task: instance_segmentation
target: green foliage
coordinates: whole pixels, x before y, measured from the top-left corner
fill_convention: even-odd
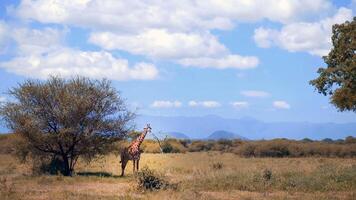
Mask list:
[[[332,29],[333,33],[332,39],[333,47],[327,56],[322,57],[327,65],[327,68],[318,68],[319,77],[309,82],[316,88],[318,92],[324,95],[331,95],[331,103],[335,105],[340,111],[356,111],[356,36],[356,17],[354,17],[353,21],[349,22],[348,21],[342,24],[335,24]]]

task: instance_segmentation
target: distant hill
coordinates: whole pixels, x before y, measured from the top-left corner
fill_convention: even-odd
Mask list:
[[[218,130],[220,131],[216,131],[211,134],[206,138],[210,140],[229,139],[239,139],[246,140],[247,138],[240,136],[234,133],[222,130]]]
[[[179,139],[189,139],[189,137],[183,133],[179,132],[170,132],[166,135],[168,135],[168,137]]]
[[[136,121],[138,127],[144,127],[146,123],[150,123],[155,133],[160,132],[166,133],[173,132],[185,133],[190,139],[204,139],[208,138],[210,134],[217,130],[223,130],[229,132],[236,133],[249,139],[266,139],[279,138],[298,139],[309,138],[315,140],[327,138],[335,139],[344,138],[348,136],[356,136],[356,123],[322,123],[300,122],[265,122],[251,118],[230,119],[212,115],[193,117],[175,116],[171,117],[161,116],[146,116],[139,116]]]
[[[191,139],[185,134],[180,132],[176,132],[172,131],[170,132],[156,131],[158,132],[154,131],[153,132],[153,133],[147,135],[147,138],[150,139],[154,139],[154,136],[158,137],[159,139],[163,139],[167,137],[169,138],[182,139]]]

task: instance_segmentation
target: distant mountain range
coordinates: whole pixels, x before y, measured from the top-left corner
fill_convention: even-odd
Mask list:
[[[159,132],[153,131],[153,134],[149,134],[148,133],[147,138],[151,139],[155,139],[153,138],[158,137],[160,139],[168,138],[183,139],[190,139],[190,137],[183,133],[177,132],[167,132],[157,131]]]
[[[177,132],[171,132],[167,134],[169,135],[168,136],[173,138],[180,139],[189,139],[189,137],[183,133]]]
[[[330,138],[335,139],[344,138],[348,136],[356,136],[356,123],[321,123],[299,122],[265,122],[257,120],[253,118],[228,119],[213,115],[197,117],[188,117],[178,116],[174,117],[156,116],[139,116],[136,120],[137,127],[143,127],[146,123],[150,123],[153,129],[153,133],[168,133],[168,137],[187,139],[216,139],[221,138],[266,139],[278,138],[299,139],[307,138],[316,139]]]
[[[244,137],[231,132],[226,131],[222,130],[218,130],[220,131],[216,131],[210,134],[207,138],[208,140],[212,140],[227,139],[239,139],[246,140],[248,139]]]

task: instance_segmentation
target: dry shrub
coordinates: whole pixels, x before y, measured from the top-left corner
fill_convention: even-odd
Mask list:
[[[312,142],[297,141],[282,139],[274,139],[276,140],[262,141],[252,141],[246,142],[237,148],[232,151],[244,157],[306,157],[310,156],[325,157],[356,157],[356,144],[354,143],[343,144],[316,141]]]
[[[213,141],[194,141],[190,144],[189,149],[189,151],[192,152],[209,151],[212,150],[213,144],[214,146]]]
[[[212,164],[212,169],[217,170],[218,170],[222,169],[224,165],[223,164],[222,162],[216,162]]]
[[[136,176],[138,184],[138,189],[151,191],[156,190],[173,188],[177,187],[173,184],[170,184],[163,175],[159,174],[156,172],[146,167],[136,174]]]
[[[234,152],[244,157],[255,157],[256,155],[255,156],[255,151],[257,147],[257,144],[250,142],[248,142],[244,144],[237,148]]]
[[[263,172],[262,177],[264,181],[270,181],[272,178],[272,171],[269,169],[265,169]]]
[[[156,141],[145,139],[141,146],[141,147],[145,153],[161,153],[161,151],[159,145]]]

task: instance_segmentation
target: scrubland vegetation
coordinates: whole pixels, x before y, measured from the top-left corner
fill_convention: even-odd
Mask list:
[[[127,176],[119,177],[120,172],[119,157],[114,154],[99,157],[89,163],[84,160],[80,159],[73,178],[60,175],[34,174],[31,162],[22,163],[15,155],[16,136],[11,134],[0,136],[0,196],[4,199],[356,199],[356,171],[355,146],[353,138],[331,143],[321,142],[277,140],[267,141],[189,141],[169,140],[172,152],[186,152],[184,153],[158,153],[160,148],[154,141],[146,140],[143,147],[146,152],[142,154],[141,163],[141,172],[133,176],[131,162],[127,168]],[[333,153],[293,154],[291,145],[300,145],[303,151],[310,152],[309,148],[313,148],[313,152],[335,152]],[[271,154],[262,153],[264,149],[273,150]],[[345,154],[333,154],[339,151],[344,148]],[[275,153],[274,151],[280,152],[291,151],[292,153],[285,154]],[[246,155],[240,152],[255,152]],[[157,153],[146,153],[153,150]],[[275,158],[283,155],[286,158]],[[260,158],[260,157],[276,156],[268,158]]]
[[[197,141],[183,140],[169,139],[164,141],[162,150],[166,153],[181,153],[190,152],[213,151],[227,152],[236,154],[243,157],[308,157],[312,156],[317,157],[356,157],[356,138],[350,136],[342,140],[338,140],[334,141],[330,139],[326,139],[321,141],[313,141],[309,139],[305,139],[300,141],[295,140],[279,139],[270,140],[252,141],[230,140],[206,141]],[[160,153],[160,149],[158,143],[152,140],[145,140],[142,146],[144,152],[151,153]]]

